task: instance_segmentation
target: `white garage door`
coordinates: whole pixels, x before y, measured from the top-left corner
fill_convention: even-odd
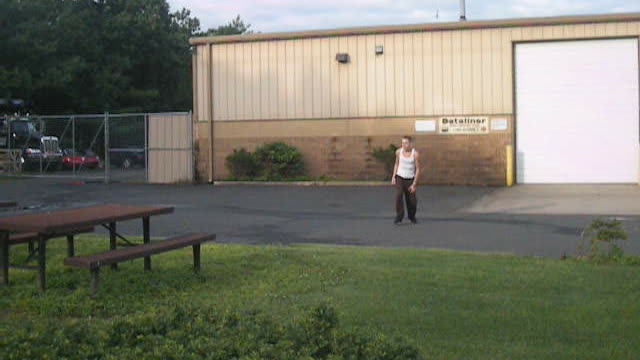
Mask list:
[[[639,134],[640,130],[638,40],[634,39],[569,41],[516,44],[516,146],[517,182],[522,183],[638,183],[640,155]]]

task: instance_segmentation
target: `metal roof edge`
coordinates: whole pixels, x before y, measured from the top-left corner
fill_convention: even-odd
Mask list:
[[[302,31],[241,35],[196,37],[190,38],[189,43],[193,45],[234,43],[313,38],[394,33],[399,33],[425,31],[458,30],[489,28],[536,26],[555,25],[564,25],[594,23],[640,21],[640,13],[613,13],[615,14],[591,15],[579,15],[548,17],[469,21],[461,21],[453,22],[381,26]]]

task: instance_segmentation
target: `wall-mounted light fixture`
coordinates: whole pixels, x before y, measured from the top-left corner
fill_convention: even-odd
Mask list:
[[[345,64],[350,62],[350,58],[348,54],[346,53],[337,53],[336,56],[336,61],[340,63]]]
[[[378,55],[382,55],[384,52],[384,46],[382,45],[377,45],[375,48],[375,54]]]

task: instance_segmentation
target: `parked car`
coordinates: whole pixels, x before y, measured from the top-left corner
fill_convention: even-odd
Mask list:
[[[93,169],[97,168],[101,165],[99,156],[92,152],[88,150],[83,153],[69,149],[65,149],[63,152],[63,166],[66,168],[71,169],[75,167],[77,169]]]
[[[113,166],[117,166],[122,168],[127,169],[134,167],[145,167],[145,153],[144,149],[134,148],[129,149],[125,149],[109,150],[109,163]]]

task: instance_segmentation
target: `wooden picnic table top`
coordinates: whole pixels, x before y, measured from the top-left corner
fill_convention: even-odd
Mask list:
[[[115,222],[130,220],[164,214],[172,213],[175,208],[164,206],[142,206],[120,205],[110,204],[112,205],[101,205],[82,208],[58,210],[36,213],[5,217],[0,217],[0,231],[17,232],[37,232],[41,234],[53,234],[57,232]]]

